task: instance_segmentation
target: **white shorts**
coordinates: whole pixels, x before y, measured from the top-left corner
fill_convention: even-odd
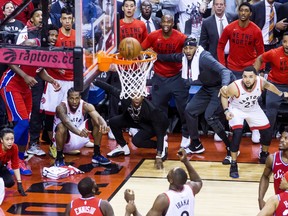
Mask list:
[[[86,143],[90,141],[89,136],[87,138],[85,137],[81,137],[75,134],[70,131],[68,131],[69,135],[69,139],[64,145],[63,153],[64,152],[69,152],[74,150],[78,150],[85,146]],[[80,130],[84,129],[86,126],[87,120],[86,120],[77,128]],[[56,134],[54,130],[53,132],[53,143],[55,147],[56,145],[56,141],[55,136]]]
[[[266,129],[270,127],[270,125],[269,121],[267,117],[261,108],[252,110],[250,111],[245,111],[245,112],[239,109],[231,107],[229,107],[229,110],[234,116],[229,122],[230,127],[233,129],[243,128],[243,124],[245,119],[250,128],[250,130],[257,130],[255,129],[261,130]]]
[[[73,81],[71,81],[55,80],[60,84],[61,88],[60,91],[56,92],[53,90],[55,90],[52,84],[51,84],[47,82],[45,84],[44,92],[43,92],[40,105],[40,109],[41,111],[45,111],[46,114],[55,115],[56,107],[64,100],[66,100],[67,96],[67,92],[70,88],[74,86]]]

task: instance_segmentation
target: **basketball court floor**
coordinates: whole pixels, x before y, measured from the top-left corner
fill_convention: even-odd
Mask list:
[[[136,195],[136,203],[140,212],[145,215],[153,203],[157,195],[168,189],[168,183],[166,179],[166,175],[170,169],[176,166],[184,166],[178,160],[176,153],[180,145],[181,134],[169,134],[168,142],[169,142],[168,160],[164,162],[164,170],[158,170],[154,169],[155,150],[151,149],[138,149],[131,143],[131,139],[128,134],[124,134],[129,144],[131,155],[126,157],[122,156],[112,159],[112,165],[104,167],[100,166],[92,166],[91,159],[93,152],[93,148],[83,148],[80,155],[65,155],[65,161],[82,170],[87,171],[83,174],[79,174],[58,180],[49,179],[41,175],[43,167],[48,167],[52,165],[54,161],[49,155],[42,157],[32,156],[27,163],[31,166],[33,172],[33,176],[22,176],[23,186],[29,196],[23,197],[18,194],[16,186],[6,190],[6,195],[5,199],[0,207],[0,215],[42,215],[57,216],[64,215],[66,205],[73,199],[80,197],[77,188],[77,183],[84,177],[89,176],[95,179],[100,188],[98,196],[103,199],[107,199],[111,202],[116,216],[124,215],[125,209],[124,190],[128,188],[133,189]],[[265,166],[258,163],[259,144],[252,144],[251,140],[247,137],[243,137],[241,144],[241,153],[239,157],[239,170],[240,178],[235,180],[229,177],[229,166],[224,166],[221,162],[225,155],[225,148],[223,142],[214,142],[213,136],[202,136],[201,139],[206,150],[203,154],[189,156],[190,161],[200,175],[203,180],[203,188],[196,197],[196,202],[195,215],[206,216],[213,214],[218,216],[245,215],[256,215],[258,211],[258,204],[257,200],[258,192],[259,180]],[[101,149],[103,154],[107,154],[117,143],[107,139],[107,135],[104,135]],[[272,144],[270,153],[277,151],[279,140],[274,139]],[[269,189],[266,195],[267,198],[273,195],[273,186],[271,182]],[[49,145],[44,143],[41,147],[48,152]]]

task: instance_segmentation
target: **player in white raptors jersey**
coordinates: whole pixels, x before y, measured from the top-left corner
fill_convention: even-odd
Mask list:
[[[106,165],[111,163],[107,158],[103,157],[100,153],[100,144],[102,136],[102,133],[107,133],[109,130],[109,128],[104,120],[95,109],[93,105],[86,102],[81,99],[80,92],[74,90],[74,88],[70,88],[67,93],[67,100],[60,103],[56,108],[56,113],[54,121],[53,137],[53,141],[56,145],[57,151],[57,156],[55,160],[55,166],[65,166],[63,155],[63,148],[65,151],[69,151],[82,148],[89,140],[89,134],[91,133],[94,139],[94,154],[92,159],[92,163],[98,163],[102,165]],[[87,114],[91,117],[84,121],[84,116]]]
[[[258,76],[256,70],[253,66],[250,66],[245,68],[243,72],[242,79],[237,80],[229,85],[226,90],[226,94],[222,94],[221,100],[224,111],[226,118],[229,122],[229,124],[232,129],[233,134],[231,146],[231,152],[232,160],[230,170],[230,177],[235,178],[239,178],[237,162],[236,163],[240,142],[241,142],[242,132],[244,120],[247,122],[251,130],[259,130],[261,135],[260,142],[262,146],[259,158],[259,163],[265,163],[267,156],[268,158],[269,153],[268,151],[270,143],[269,135],[268,131],[270,127],[270,124],[268,119],[258,103],[258,98],[260,97],[263,90],[266,89],[282,97],[288,97],[288,93],[279,91],[272,83],[270,83],[262,77]],[[229,104],[228,101],[228,96],[229,98]]]
[[[147,214],[147,216],[160,216],[164,215],[168,216],[185,215],[194,216],[194,205],[195,195],[201,191],[202,185],[202,180],[198,174],[194,169],[187,158],[186,152],[182,147],[178,152],[178,156],[180,160],[185,166],[188,172],[191,181],[187,181],[188,177],[184,169],[177,167],[170,170],[167,176],[167,179],[170,184],[168,191],[159,195],[154,202],[152,207]],[[141,215],[138,211],[134,202],[135,197],[134,195],[134,191],[130,189],[127,189],[124,194],[124,197],[127,202],[126,211],[125,215],[130,215],[139,216]]]

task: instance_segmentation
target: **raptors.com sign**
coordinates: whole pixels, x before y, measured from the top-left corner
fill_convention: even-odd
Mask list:
[[[57,51],[39,50],[35,49],[33,50],[29,49],[13,48],[7,48],[4,47],[0,48],[0,63],[10,64],[25,65],[44,67],[64,69],[73,69],[73,51]]]

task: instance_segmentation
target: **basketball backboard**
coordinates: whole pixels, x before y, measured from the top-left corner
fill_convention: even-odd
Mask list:
[[[105,0],[101,1],[97,4],[92,1],[85,1],[87,0],[77,1],[75,0],[75,18],[76,40],[76,47],[83,47],[83,77],[84,89],[91,83],[98,73],[97,52],[102,51],[109,53],[115,53],[117,50],[117,31],[117,4],[116,0]],[[75,77],[81,76],[80,72],[75,71]]]

